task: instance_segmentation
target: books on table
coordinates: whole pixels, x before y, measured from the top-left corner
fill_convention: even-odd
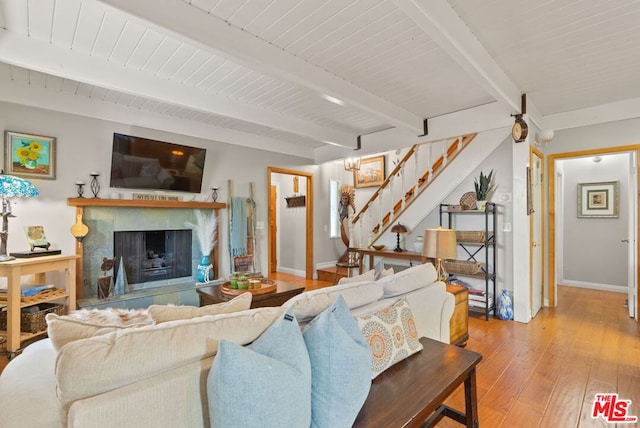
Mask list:
[[[31,297],[37,295],[37,294],[46,290],[51,290],[57,288],[52,284],[27,284],[21,284],[21,297]],[[0,294],[7,295],[7,288],[5,284],[4,287],[0,286]]]

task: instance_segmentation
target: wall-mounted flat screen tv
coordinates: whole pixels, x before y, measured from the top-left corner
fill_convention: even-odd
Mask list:
[[[110,187],[116,188],[139,189],[149,189],[201,193],[204,164],[205,164],[206,149],[198,148],[121,134],[114,133],[110,179]]]

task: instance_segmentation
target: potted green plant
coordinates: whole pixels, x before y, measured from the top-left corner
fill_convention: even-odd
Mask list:
[[[482,171],[480,172],[480,176],[474,180],[475,191],[476,193],[477,208],[480,210],[485,210],[485,204],[488,199],[488,194],[492,191],[494,186],[492,182],[493,174],[494,171],[492,169],[488,175],[484,175]]]

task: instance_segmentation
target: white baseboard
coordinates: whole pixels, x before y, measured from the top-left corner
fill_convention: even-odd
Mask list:
[[[595,289],[593,290],[608,291],[622,293],[627,294],[628,292],[627,287],[618,286],[614,285],[607,284],[593,283],[579,281],[569,280],[560,280],[558,285],[562,285],[580,288]]]
[[[315,270],[326,268],[335,268],[337,261],[332,261],[334,262],[329,262],[317,263],[316,266]]]
[[[280,272],[298,276],[305,277],[306,277],[306,273],[304,270],[300,270],[289,268],[287,268],[279,266],[278,268],[277,266],[277,271]]]

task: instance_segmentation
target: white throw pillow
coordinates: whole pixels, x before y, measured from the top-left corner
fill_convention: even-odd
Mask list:
[[[426,263],[417,265],[390,276],[384,277],[376,282],[381,283],[384,291],[384,297],[391,297],[401,295],[433,283],[437,280],[437,273],[432,263]]]
[[[376,270],[372,269],[367,272],[353,277],[345,277],[341,278],[338,282],[338,285],[352,283],[367,281],[371,281],[375,280],[375,271]]]
[[[366,305],[380,299],[383,294],[383,290],[382,286],[379,282],[371,281],[362,282],[338,285],[319,289],[302,293],[285,302],[282,306],[286,308],[292,307],[295,315],[299,322],[303,323],[308,321],[330,306],[337,300],[338,296],[342,295],[348,307],[351,309]]]
[[[252,299],[252,295],[249,291],[241,294],[226,302],[199,307],[189,306],[159,305],[152,305],[148,307],[149,314],[156,323],[161,323],[183,319],[189,319],[207,315],[213,315],[237,312],[250,309]]]

